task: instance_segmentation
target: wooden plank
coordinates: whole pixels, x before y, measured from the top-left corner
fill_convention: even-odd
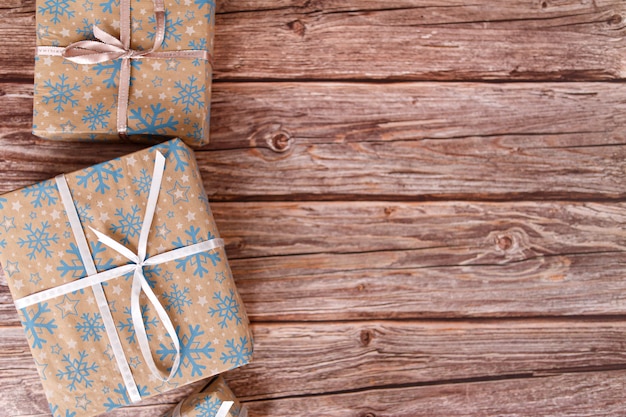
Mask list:
[[[626,170],[626,140],[622,126],[626,123],[626,85],[603,83],[476,84],[472,83],[406,83],[375,85],[364,83],[224,83],[216,85],[213,104],[213,142],[204,150],[197,153],[207,190],[213,200],[345,199],[415,200],[438,199],[625,199],[626,191],[623,175]],[[0,146],[4,152],[0,164],[0,191],[6,191],[138,149],[138,145],[51,142],[35,139],[29,134],[31,102],[22,84],[7,84],[6,106],[21,110],[10,110],[14,126],[0,130]]]
[[[371,390],[335,395],[289,398],[270,401],[256,401],[248,404],[251,416],[262,416],[283,417],[315,415],[341,417],[429,417],[437,416],[456,417],[490,416],[523,417],[552,417],[561,416],[592,417],[600,415],[607,417],[622,417],[626,406],[623,394],[626,371],[618,371],[560,375],[542,378],[501,380],[476,383],[470,382],[442,386],[402,387]]]
[[[344,203],[288,203],[213,203],[213,212],[226,243],[233,272],[249,313],[254,320],[341,320],[430,317],[467,317],[624,314],[626,310],[626,278],[623,273],[626,260],[625,231],[615,226],[626,223],[626,203],[469,203],[465,202],[431,203],[348,202]],[[0,275],[0,323],[17,324],[17,316],[4,280]]]
[[[267,0],[258,2],[223,2],[217,15],[215,61],[217,79],[344,79],[449,80],[471,79],[566,80],[598,80],[623,78],[626,46],[624,20],[626,6],[621,0],[563,1],[510,0],[505,3],[495,0],[477,0],[469,4],[463,1],[433,0],[427,3],[415,1],[389,1],[382,4],[373,0],[283,1],[277,3]],[[11,0],[8,6],[0,9],[0,37],[4,53],[0,59],[0,78],[32,78],[35,37],[34,0]]]
[[[626,325],[624,321],[593,320],[585,321],[569,320],[499,321],[490,322],[396,322],[330,323],[254,324],[255,356],[252,364],[227,372],[226,377],[232,389],[243,401],[262,400],[362,391],[382,390],[389,387],[426,385],[444,385],[456,381],[519,377],[521,385],[530,384],[523,379],[565,372],[585,373],[602,368],[624,367],[623,335]],[[0,406],[5,410],[12,405],[17,415],[43,413],[46,406],[32,359],[28,353],[26,341],[18,328],[0,328],[0,345],[4,348],[0,354],[0,394],[10,392],[12,396],[0,395]],[[148,400],[144,404],[172,404],[198,386]]]

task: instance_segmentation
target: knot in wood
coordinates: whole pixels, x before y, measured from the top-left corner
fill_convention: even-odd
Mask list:
[[[374,336],[372,331],[370,330],[362,330],[360,334],[360,341],[363,346],[368,346],[373,338]]]
[[[267,140],[268,144],[270,148],[274,151],[279,153],[283,153],[287,151],[291,146],[293,140],[291,136],[288,132],[284,131],[277,131]]]
[[[622,21],[623,20],[621,15],[617,14],[611,16],[608,21],[609,24],[616,25],[620,24]]]
[[[375,417],[377,416],[373,413],[369,412],[367,413],[362,415],[362,417]]]
[[[300,36],[304,36],[306,29],[304,23],[299,20],[294,20],[296,21],[289,22],[287,25],[293,32]]]
[[[498,236],[496,239],[496,243],[499,249],[503,251],[509,250],[513,245],[513,241],[511,237],[507,236]]]

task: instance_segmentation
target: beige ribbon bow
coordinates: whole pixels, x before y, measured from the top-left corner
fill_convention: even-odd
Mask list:
[[[130,0],[120,0],[120,40],[94,25],[93,32],[97,41],[89,40],[79,41],[64,47],[37,47],[37,55],[61,56],[70,61],[78,64],[89,65],[120,59],[122,60],[119,76],[119,84],[117,108],[117,131],[121,138],[127,138],[127,121],[131,72],[131,59],[152,58],[166,59],[171,58],[189,58],[194,59],[198,58],[206,60],[211,64],[210,54],[204,50],[193,50],[159,51],[164,40],[166,26],[164,0],[153,0],[156,29],[154,44],[150,50],[136,50],[130,49],[131,33],[131,23]]]

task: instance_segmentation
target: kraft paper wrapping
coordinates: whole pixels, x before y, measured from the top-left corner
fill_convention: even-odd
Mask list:
[[[118,90],[121,65],[120,59],[94,64],[76,64],[60,56],[37,55],[35,59],[35,84],[33,134],[47,139],[86,141],[120,140],[117,129]],[[132,141],[150,141],[145,135],[182,138],[189,146],[196,147],[208,144],[212,71],[209,60],[180,58],[144,58],[131,60],[130,85],[127,116],[128,136]],[[65,47],[75,42],[94,39],[93,24],[119,40],[120,32],[120,0],[36,0],[36,30],[38,47]],[[165,0],[165,35],[160,51],[203,50],[213,53],[215,0]],[[152,0],[130,0],[131,49],[141,51],[150,50],[155,39],[157,24]]]
[[[163,417],[214,417],[222,404],[226,401],[232,401],[234,403],[226,415],[228,417],[242,417],[247,416],[247,410],[240,403],[221,376],[215,378],[202,392],[194,394],[186,399],[175,409],[165,414]]]
[[[143,269],[145,277],[175,326],[181,349],[180,367],[171,381],[163,382],[150,372],[141,353],[131,318],[130,293],[132,274],[105,281],[102,285],[125,356],[142,399],[248,363],[253,349],[244,306],[236,289],[223,246],[212,250]],[[154,147],[65,175],[98,272],[125,265],[128,261],[98,240],[91,228],[103,232],[135,252],[143,219],[157,149],[165,156],[165,170],[147,245],[147,257],[219,237],[193,153],[184,143],[177,139]],[[94,291],[89,287],[17,310],[54,416],[91,416],[131,403],[115,361],[99,308],[94,301]],[[0,196],[0,259],[14,300],[84,278],[86,274],[55,180],[49,180]],[[146,327],[150,350],[159,368],[166,370],[173,365],[174,346],[155,313],[155,308],[141,294],[141,314]]]

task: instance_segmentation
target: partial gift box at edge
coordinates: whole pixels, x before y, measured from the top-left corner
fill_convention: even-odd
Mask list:
[[[59,56],[50,56],[38,53],[35,64],[35,84],[33,134],[48,139],[84,141],[119,140],[117,125],[118,87],[120,82],[121,58],[93,64],[78,64]],[[208,143],[212,71],[210,59],[174,57],[166,59],[141,57],[131,60],[130,85],[127,114],[128,136],[131,140],[146,141],[149,135],[180,138],[193,148]],[[38,50],[45,47],[65,47],[76,42],[94,39],[93,25],[116,38],[120,36],[120,8],[126,0],[36,0],[36,29]],[[205,51],[212,54],[213,46],[215,0],[165,0],[165,35],[159,51]],[[146,51],[153,47],[156,35],[156,17],[152,0],[130,0],[130,48],[136,51]]]
[[[252,343],[244,307],[234,283],[223,246],[211,250],[156,265],[142,267],[145,278],[171,320],[180,343],[181,359],[179,369],[171,380],[164,382],[153,376],[139,348],[130,303],[133,272],[101,283],[124,354],[141,397],[149,397],[247,363],[252,356]],[[176,139],[126,156],[65,175],[73,203],[98,273],[129,264],[128,260],[99,240],[94,231],[105,233],[134,253],[137,249],[153,177],[157,150],[165,156],[163,176],[147,243],[147,259],[172,250],[219,238],[193,153],[184,143]],[[54,417],[91,416],[131,403],[115,357],[91,286],[17,309]],[[61,202],[59,183],[52,179],[0,196],[0,260],[14,300],[70,283],[86,280],[87,273],[68,214],[68,206]],[[156,314],[155,307],[141,294],[141,314],[147,333],[151,353],[160,369],[171,367],[176,351]]]

